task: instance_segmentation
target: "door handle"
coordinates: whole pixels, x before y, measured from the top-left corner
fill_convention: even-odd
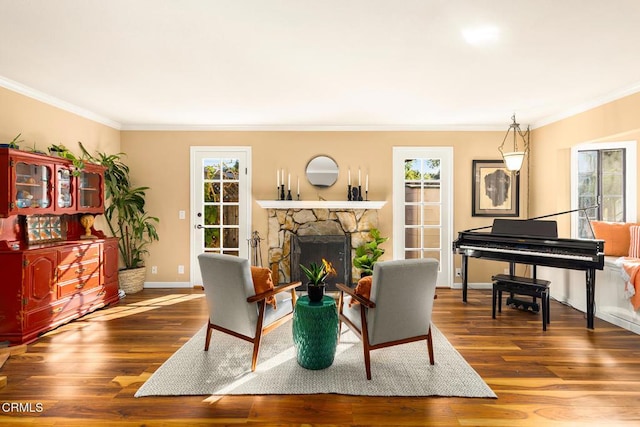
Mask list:
[[[200,224],[199,224],[195,226],[196,229],[200,229],[205,228]]]

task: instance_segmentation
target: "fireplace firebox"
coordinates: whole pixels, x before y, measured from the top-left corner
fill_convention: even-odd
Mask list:
[[[351,256],[351,238],[350,234],[344,234],[342,235],[291,235],[291,277],[292,281],[302,281],[306,287],[306,279],[300,267],[301,264],[307,266],[312,262],[319,263],[324,259],[330,261],[337,273],[336,276],[331,276],[327,278],[325,291],[337,291],[336,283],[343,283],[350,284],[352,275]]]

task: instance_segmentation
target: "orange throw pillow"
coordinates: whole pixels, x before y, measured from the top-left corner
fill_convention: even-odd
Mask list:
[[[627,256],[629,251],[630,243],[630,227],[638,224],[630,223],[623,223],[599,221],[591,221],[596,239],[600,239],[605,241],[604,252],[605,250],[605,255],[614,256]]]
[[[359,280],[357,285],[355,289],[355,294],[361,296],[366,299],[370,299],[371,288],[372,282],[372,276],[365,276]],[[355,304],[359,304],[359,302],[352,298],[349,304],[349,308],[350,307]]]
[[[254,289],[256,294],[260,294],[274,289],[274,283],[273,283],[271,270],[267,268],[251,266],[251,270],[252,280],[254,285]],[[277,308],[275,295],[267,298],[266,303],[272,305],[275,310]]]

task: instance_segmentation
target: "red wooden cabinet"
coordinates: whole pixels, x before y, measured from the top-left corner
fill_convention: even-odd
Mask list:
[[[89,241],[62,242],[58,244],[47,244],[45,248],[8,251],[0,251],[0,262],[5,276],[0,291],[0,342],[7,341],[12,344],[19,344],[33,341],[39,335],[60,325],[118,300],[117,261],[117,251],[112,250],[117,244],[116,238],[108,238]]]
[[[70,160],[12,149],[0,148],[0,217],[8,217],[12,215],[59,214],[91,213],[98,214],[104,213],[104,166],[86,163],[80,171],[74,167]]]
[[[40,334],[94,310],[118,300],[118,252],[117,239],[105,237],[103,232],[92,229],[95,239],[80,239],[85,230],[80,223],[81,216],[88,214],[96,215],[104,213],[104,167],[87,163],[82,170],[76,170],[72,163],[65,159],[0,147],[0,270],[2,274],[0,285],[0,343],[20,344],[33,341]]]

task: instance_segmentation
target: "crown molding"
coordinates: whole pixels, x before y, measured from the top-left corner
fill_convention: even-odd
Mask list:
[[[316,131],[339,132],[362,132],[366,131],[375,132],[409,132],[432,131],[505,131],[505,125],[256,125],[190,125],[138,124],[123,124],[120,130],[127,131],[295,131],[299,132]]]
[[[85,109],[34,89],[12,80],[2,76],[0,76],[0,86],[10,90],[42,102],[49,105],[53,106],[82,117],[118,130],[121,130],[121,124],[103,116],[97,114]]]
[[[549,116],[531,125],[531,129],[535,129],[570,117],[579,114],[606,104],[637,93],[640,92],[640,82],[636,83],[613,92],[596,98],[554,115]]]

